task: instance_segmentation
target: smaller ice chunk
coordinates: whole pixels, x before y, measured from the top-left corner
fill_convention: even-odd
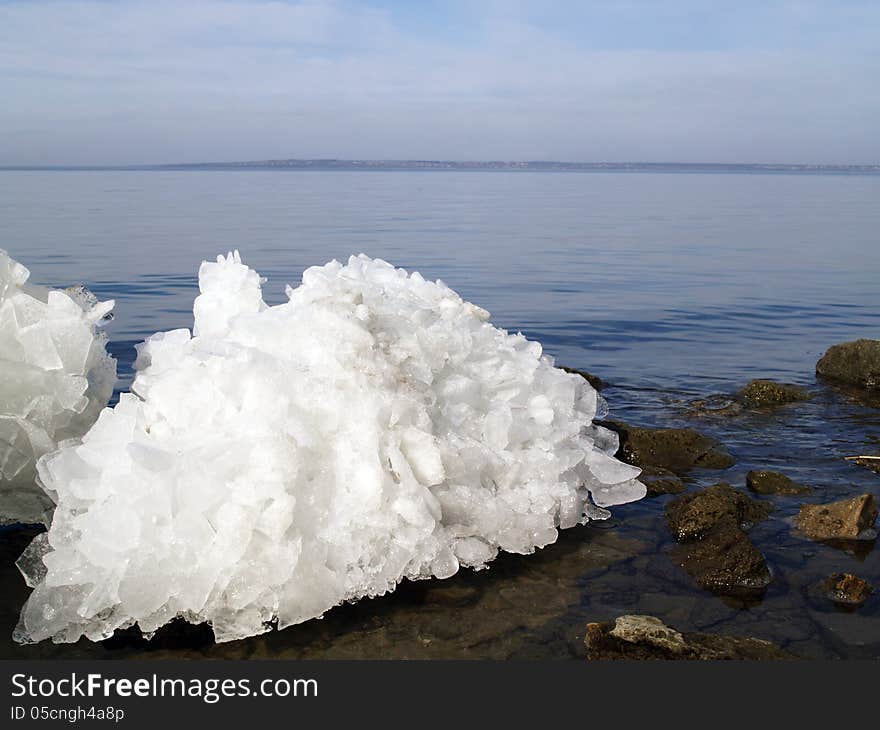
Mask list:
[[[109,314],[114,302],[100,302],[82,287],[62,291],[46,289],[28,284],[29,271],[0,249],[0,524],[46,522],[52,507],[51,496],[37,485],[36,461],[66,440],[79,438],[91,427],[110,398],[116,379],[116,365],[105,349],[105,336],[97,328]]]
[[[47,539],[49,534],[44,532],[34,538],[16,562],[16,565],[23,576],[28,587],[34,588],[45,579],[47,569],[43,561],[43,557],[52,550]]]

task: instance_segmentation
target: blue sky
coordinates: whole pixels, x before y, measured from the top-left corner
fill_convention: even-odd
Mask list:
[[[880,161],[880,2],[763,2],[486,0],[375,1],[147,0],[0,1],[0,164],[110,164],[306,157],[506,159],[855,163]]]

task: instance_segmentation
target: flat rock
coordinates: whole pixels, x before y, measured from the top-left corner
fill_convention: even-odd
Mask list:
[[[644,615],[625,615],[616,619],[613,627],[609,632],[610,636],[631,644],[643,642],[658,648],[668,650],[674,653],[680,653],[685,645],[683,634],[667,626],[656,617]]]
[[[747,488],[754,493],[764,495],[797,495],[811,492],[812,488],[794,481],[782,473],[768,470],[750,470],[747,475],[746,480]]]
[[[834,573],[822,583],[823,590],[830,600],[838,604],[856,607],[862,605],[873,591],[873,587],[864,579],[849,573]]]
[[[826,504],[813,505],[807,504],[801,506],[796,522],[798,529],[813,540],[856,540],[862,538],[874,525],[878,512],[876,501],[871,494],[863,494],[858,496]]]
[[[683,481],[674,473],[664,468],[652,466],[647,466],[642,468],[642,472],[638,479],[647,488],[647,496],[658,496],[664,494],[679,494],[685,491],[686,487]]]
[[[683,633],[664,624],[660,619],[650,616],[627,615],[616,618],[615,622],[589,623],[586,628],[585,644],[588,660],[747,660],[792,659],[798,658],[770,642],[761,639],[699,633]]]
[[[735,400],[728,394],[714,394],[706,397],[690,401],[685,410],[685,414],[690,417],[712,417],[723,416],[728,417],[741,415],[745,407]]]
[[[880,388],[880,340],[870,339],[860,339],[855,341],[838,344],[830,347],[816,365],[816,373],[827,378],[859,386],[863,388]]]
[[[607,386],[607,383],[598,376],[584,370],[562,366],[557,366],[562,370],[569,373],[579,375],[589,382],[589,383],[595,390],[599,391],[603,389]]]
[[[601,424],[618,433],[620,444],[616,457],[639,467],[655,466],[680,474],[696,467],[715,469],[726,469],[736,462],[729,452],[716,440],[693,429],[685,428],[651,428],[632,426],[619,421],[605,421]]]
[[[672,552],[672,559],[685,570],[699,586],[716,594],[740,597],[750,597],[762,594],[771,581],[771,576],[765,557],[733,519],[728,517],[716,524],[702,539],[677,546]]]
[[[811,396],[806,388],[795,384],[783,383],[765,379],[756,379],[751,381],[734,396],[735,401],[749,408],[759,408],[776,406],[796,402],[809,400]]]
[[[666,519],[675,540],[682,541],[696,540],[705,537],[720,521],[729,519],[738,527],[746,527],[766,519],[774,507],[768,503],[752,499],[743,492],[735,489],[725,483],[720,483],[699,491],[677,497],[666,506]]]

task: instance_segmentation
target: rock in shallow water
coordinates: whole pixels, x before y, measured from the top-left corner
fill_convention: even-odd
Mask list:
[[[855,607],[862,605],[873,592],[873,587],[864,579],[848,573],[835,573],[823,582],[823,590],[832,601],[841,605]]]
[[[752,470],[747,473],[746,483],[749,490],[757,494],[766,495],[795,495],[808,493],[813,490],[808,486],[795,482],[782,473],[768,470]]]
[[[487,314],[446,287],[363,256],[307,270],[285,304],[269,307],[262,300],[260,276],[242,264],[237,253],[201,266],[194,329],[159,333],[139,347],[136,380],[114,409],[106,409],[84,439],[42,459],[40,477],[59,496],[40,579],[22,613],[18,641],[101,639],[135,623],[148,634],[179,615],[194,623],[208,621],[221,642],[316,618],[338,603],[386,593],[404,578],[449,577],[461,566],[482,568],[501,550],[526,553],[555,541],[558,529],[609,516],[604,507],[644,497],[637,469],[612,458],[618,443],[613,433],[591,423],[602,401],[585,379],[556,369],[537,343],[492,327]]]
[[[674,537],[680,541],[694,540],[703,537],[722,519],[729,518],[739,527],[746,527],[766,519],[774,507],[766,502],[752,499],[744,493],[733,488],[729,484],[720,483],[694,493],[684,495],[673,500],[666,506],[666,518]]]
[[[751,381],[735,395],[735,400],[747,408],[764,408],[796,402],[810,400],[810,395],[806,388],[798,385],[763,379],[757,379]]]
[[[868,537],[875,537],[872,529],[878,513],[877,503],[871,494],[863,494],[855,497],[826,504],[812,505],[803,505],[800,509],[796,522],[798,529],[811,539],[820,541],[843,540],[856,540]]]
[[[880,340],[868,339],[860,339],[855,341],[838,344],[831,347],[818,362],[816,366],[816,374],[835,380],[866,388],[880,388]]]
[[[105,350],[106,336],[97,329],[102,320],[109,315],[114,303],[110,301],[101,303],[85,289],[51,290],[28,284],[29,271],[0,250],[0,524],[46,522],[52,505],[51,499],[36,483],[36,461],[42,455],[55,449],[60,441],[81,437],[94,422],[110,398],[116,379],[116,363]]]
[[[685,491],[686,488],[684,483],[679,477],[669,470],[653,466],[644,466],[638,480],[646,486],[647,492],[647,496],[656,496],[664,494],[679,494]]]
[[[588,660],[745,660],[796,659],[797,657],[762,639],[699,633],[682,633],[666,625],[655,616],[627,615],[616,618],[614,623],[591,623],[587,625],[585,642]]]
[[[769,586],[772,577],[764,555],[754,544],[745,532],[730,518],[725,518],[717,523],[699,540],[676,546],[672,552],[673,559],[684,568],[699,586],[720,595],[745,598],[757,597]]]
[[[772,510],[772,505],[751,498],[726,484],[722,483],[691,494],[686,494],[671,501],[666,508],[666,518],[675,540],[683,543],[672,550],[673,560],[686,570],[699,586],[719,594],[735,596],[749,596],[763,592],[771,581],[771,574],[763,555],[742,529],[766,518]]]
[[[603,424],[617,433],[620,440],[620,446],[617,456],[628,463],[641,467],[648,466],[659,467],[679,474],[696,467],[712,469],[725,469],[733,465],[735,461],[728,451],[716,440],[690,428],[651,428],[632,426],[619,421],[604,421]]]

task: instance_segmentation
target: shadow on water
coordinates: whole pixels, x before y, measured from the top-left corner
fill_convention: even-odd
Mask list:
[[[142,638],[136,629],[124,631],[97,645],[83,640],[72,646],[39,645],[14,647],[4,642],[4,656],[85,656],[99,658],[143,657],[270,658],[452,658],[456,657],[501,658],[533,652],[534,635],[552,620],[561,618],[580,597],[580,580],[586,571],[600,573],[627,561],[645,547],[639,540],[622,537],[613,530],[578,527],[563,533],[555,544],[531,556],[501,555],[488,570],[478,572],[463,570],[449,580],[405,581],[392,594],[334,608],[323,619],[227,644],[214,644],[212,631],[205,625],[193,626],[179,619],[159,630],[150,642]],[[31,528],[8,532],[0,538],[4,573],[15,571],[12,562],[39,529]],[[29,593],[22,584],[3,604],[10,610]],[[15,611],[3,611],[3,629],[11,630]],[[14,576],[3,574],[4,585],[14,585]]]

